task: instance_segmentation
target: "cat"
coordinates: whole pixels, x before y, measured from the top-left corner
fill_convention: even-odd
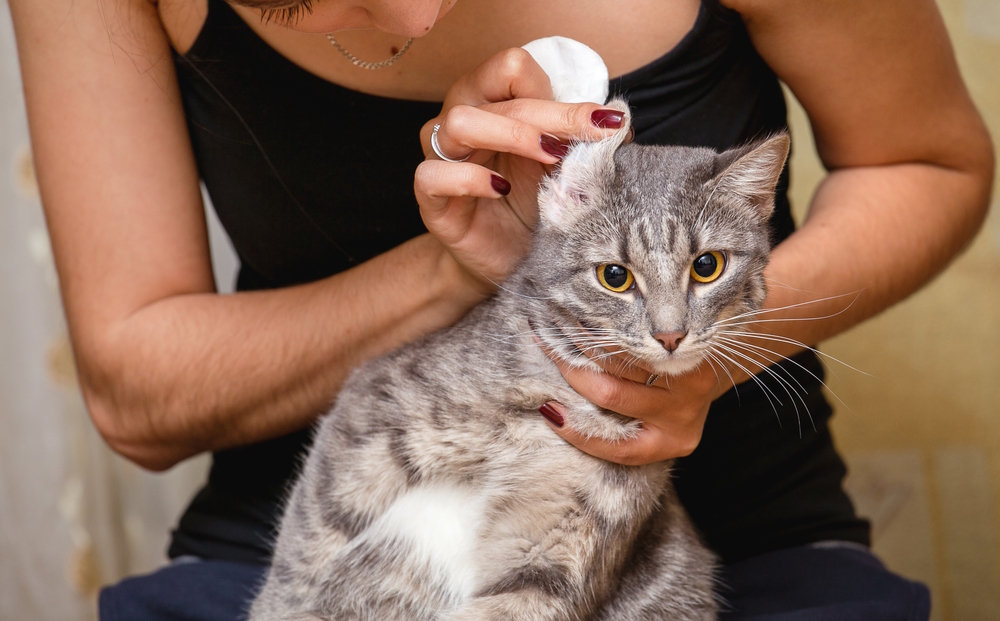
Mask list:
[[[766,292],[762,272],[769,254],[768,216],[790,141],[785,133],[720,154],[705,148],[623,145],[630,122],[623,101],[612,103],[627,114],[621,130],[604,141],[577,143],[539,190],[540,215],[530,254],[494,296],[476,307],[462,321],[364,365],[350,376],[331,411],[319,421],[313,445],[287,503],[266,582],[252,606],[250,621],[302,619],[333,621],[638,620],[707,621],[717,618],[713,555],[702,544],[670,484],[670,462],[625,466],[599,460],[569,445],[550,430],[538,409],[553,399],[567,407],[566,425],[584,435],[612,441],[634,437],[642,423],[591,405],[570,388],[535,339],[572,366],[594,365],[588,356],[622,351],[662,375],[677,375],[709,361],[715,322],[759,309]]]

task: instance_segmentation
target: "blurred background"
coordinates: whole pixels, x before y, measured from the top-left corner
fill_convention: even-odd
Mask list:
[[[829,386],[835,397],[834,433],[851,469],[847,486],[861,513],[873,521],[874,549],[893,570],[931,586],[934,621],[1000,620],[1000,216],[994,208],[985,227],[963,255],[942,275],[910,299],[847,334],[822,345],[822,350],[865,373],[830,362]],[[167,534],[203,477],[208,463],[204,456],[187,461],[164,474],[149,474],[110,453],[93,429],[78,393],[52,258],[34,177],[10,19],[5,2],[0,10],[0,263],[0,619],[61,620],[94,618],[97,589],[126,575],[150,571],[164,563]],[[1000,136],[1000,0],[939,0],[966,82],[994,137]],[[805,115],[789,93],[793,139],[792,198],[800,219],[822,174]],[[224,233],[209,214],[217,279],[222,291],[232,290],[235,261]]]

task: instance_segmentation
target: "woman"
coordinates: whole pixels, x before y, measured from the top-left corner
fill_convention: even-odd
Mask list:
[[[115,451],[150,469],[164,469],[203,450],[216,451],[212,474],[174,533],[171,557],[203,559],[122,584],[102,595],[102,618],[233,618],[244,609],[269,555],[268,533],[311,424],[352,367],[455,320],[495,288],[526,249],[538,177],[561,156],[569,137],[595,139],[620,120],[599,106],[552,104],[546,78],[522,52],[504,50],[553,33],[582,40],[601,53],[635,111],[636,140],[726,147],[783,127],[785,110],[775,75],[790,87],[810,115],[822,159],[831,171],[814,198],[806,224],[794,233],[780,186],[767,319],[754,326],[762,345],[796,360],[780,367],[804,385],[815,428],[796,429],[791,402],[773,406],[752,382],[739,386],[742,407],[710,368],[646,387],[647,376],[563,370],[572,387],[599,405],[643,420],[645,432],[632,443],[610,446],[576,437],[560,426],[560,404],[542,408],[555,433],[592,455],[630,465],[689,455],[678,462],[678,490],[696,523],[726,563],[723,579],[733,618],[797,609],[840,619],[850,615],[926,614],[926,591],[889,574],[864,549],[868,533],[838,486],[844,472],[825,425],[830,412],[818,391],[816,360],[791,342],[817,343],[906,297],[943,267],[973,235],[985,212],[992,174],[991,144],[959,78],[940,17],[930,0],[820,3],[785,0],[561,1],[317,0],[313,2],[190,0],[12,0],[34,151],[84,395],[95,424]],[[199,192],[201,175],[242,259],[238,295],[215,295]],[[738,384],[770,361],[756,356],[726,370]],[[442,162],[428,145],[435,124],[440,153],[466,162]],[[347,56],[388,63],[372,71],[352,64]]]

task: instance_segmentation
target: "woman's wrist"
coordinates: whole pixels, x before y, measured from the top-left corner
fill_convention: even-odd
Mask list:
[[[437,256],[434,283],[434,290],[443,304],[450,307],[461,316],[477,304],[492,296],[496,291],[496,285],[476,276],[463,267],[448,250],[445,246],[428,233],[429,243],[433,244]]]

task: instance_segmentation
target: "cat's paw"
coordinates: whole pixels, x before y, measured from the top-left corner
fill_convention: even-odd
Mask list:
[[[566,407],[565,425],[581,436],[588,438],[597,438],[611,442],[621,442],[636,438],[643,427],[640,420],[627,417],[600,407],[581,399],[569,404],[563,402]]]

